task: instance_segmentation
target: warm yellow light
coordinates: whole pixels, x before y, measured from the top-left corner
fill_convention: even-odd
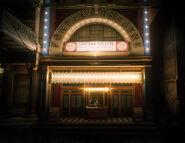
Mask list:
[[[2,74],[4,72],[4,68],[2,68],[0,67],[0,74]],[[0,65],[1,66],[1,65]]]
[[[82,21],[75,24],[69,29],[65,35],[68,35],[64,37],[62,41],[62,43],[63,43],[67,42],[73,33],[78,30],[80,26],[81,27],[90,23],[103,23],[107,25],[112,26],[118,31],[119,31],[121,35],[124,35],[122,36],[126,39],[124,40],[129,42],[131,41],[130,37],[127,33],[123,27],[122,29],[122,27],[111,20],[103,18],[87,18],[89,19],[82,20]]]
[[[109,91],[109,88],[105,87],[106,88],[85,88],[86,91]]]
[[[71,72],[56,72],[52,74],[52,82],[55,83],[91,83],[142,83],[142,77],[141,72]]]

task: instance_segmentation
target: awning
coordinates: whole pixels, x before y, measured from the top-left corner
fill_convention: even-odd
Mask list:
[[[2,32],[13,40],[17,42],[22,45],[23,48],[25,48],[25,47],[32,51],[36,50],[36,48],[35,33],[31,30],[25,25],[21,22],[15,17],[13,15],[6,11],[4,11],[2,17],[2,28],[1,30]],[[13,45],[12,47],[14,47]]]

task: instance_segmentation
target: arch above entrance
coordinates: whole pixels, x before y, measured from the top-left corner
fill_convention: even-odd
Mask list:
[[[63,55],[63,49],[65,44],[76,31],[86,25],[96,23],[105,24],[111,27],[120,33],[124,40],[129,42],[129,50],[130,51],[123,55],[144,55],[143,41],[137,29],[132,22],[122,15],[112,10],[104,8],[99,8],[97,12],[97,9],[96,11],[92,8],[88,8],[77,12],[73,14],[68,17],[58,26],[53,35],[50,44],[49,55],[52,56],[59,55]],[[115,55],[119,55],[118,53],[114,53]]]

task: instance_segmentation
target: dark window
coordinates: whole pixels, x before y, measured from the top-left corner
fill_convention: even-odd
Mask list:
[[[109,26],[108,26],[104,24],[91,24],[81,28],[72,35],[69,41],[124,41],[123,37],[114,29]]]

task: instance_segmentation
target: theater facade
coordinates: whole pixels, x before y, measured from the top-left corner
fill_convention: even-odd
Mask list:
[[[78,5],[75,7],[69,5],[65,7],[61,4],[57,4],[46,0],[41,7],[36,7],[35,35],[37,40],[35,44],[31,42],[34,48],[30,48],[35,54],[35,59],[28,61],[25,59],[18,62],[14,60],[4,64],[4,72],[3,76],[4,80],[2,85],[4,86],[2,97],[3,114],[8,114],[8,116],[38,117],[42,121],[54,120],[68,117],[78,117],[88,119],[126,118],[127,117],[135,121],[143,121],[152,119],[152,105],[151,82],[151,64],[152,60],[150,48],[149,20],[148,9],[144,7],[133,7],[131,8],[122,6],[112,5],[92,4],[88,6],[84,6]],[[12,16],[4,16],[5,25],[16,21],[11,19]],[[23,32],[22,38],[28,48],[31,44],[23,38],[27,38]],[[16,59],[23,58],[20,56],[16,56]],[[16,31],[22,30],[20,28]],[[9,89],[7,92],[5,89]]]
[[[184,20],[181,15],[184,11],[184,5],[177,1],[163,0],[80,0],[3,0],[1,12],[1,26],[0,31],[1,35],[0,58],[0,126],[2,133],[0,136],[0,141],[13,142],[72,142],[136,142],[181,142],[184,140],[185,122],[185,101],[184,94],[185,84],[184,80],[185,66]]]
[[[142,13],[135,11],[122,10],[122,11],[95,6],[96,7],[86,8],[69,13],[64,19],[62,13],[68,13],[66,11],[51,9],[50,17],[57,18],[54,20],[50,18],[50,41],[43,40],[43,55],[48,55],[41,58],[41,68],[45,69],[46,83],[45,95],[46,99],[46,107],[48,110],[48,118],[57,109],[60,117],[69,117],[78,116],[88,118],[92,118],[123,117],[130,117],[138,121],[144,121],[144,113],[149,112],[144,110],[144,106],[148,106],[144,99],[147,99],[148,90],[145,89],[150,87],[150,81],[146,79],[146,71],[150,71],[151,67],[151,57],[145,55],[144,45],[141,26],[142,20],[135,20],[136,16],[142,16]],[[133,22],[123,14],[125,13],[130,16]],[[45,15],[49,14],[46,10]],[[47,48],[47,41],[49,45]],[[137,25],[136,21],[140,24]]]

